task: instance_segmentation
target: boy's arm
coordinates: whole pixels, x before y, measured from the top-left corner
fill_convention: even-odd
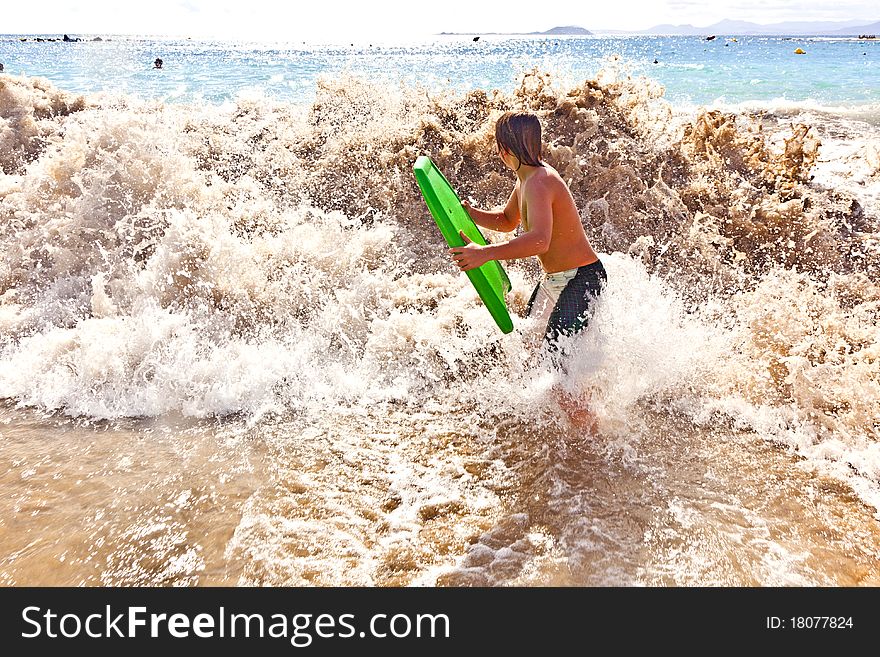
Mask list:
[[[529,230],[508,242],[483,246],[471,243],[466,236],[462,235],[466,242],[465,246],[452,248],[449,252],[463,272],[480,266],[491,260],[507,260],[524,258],[545,253],[549,249],[552,232],[552,197],[550,191],[542,185],[529,185],[529,195],[526,199],[529,217]]]
[[[473,221],[479,226],[500,232],[510,232],[516,229],[520,222],[519,205],[517,195],[517,185],[512,192],[504,209],[499,211],[488,211],[472,207],[467,201],[462,201],[463,206]]]

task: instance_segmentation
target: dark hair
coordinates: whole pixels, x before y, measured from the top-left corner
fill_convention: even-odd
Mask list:
[[[535,166],[543,166],[541,161],[542,143],[541,125],[537,116],[529,112],[519,111],[521,112],[506,112],[496,121],[495,132],[496,142],[498,146],[510,152],[518,158],[520,165]]]

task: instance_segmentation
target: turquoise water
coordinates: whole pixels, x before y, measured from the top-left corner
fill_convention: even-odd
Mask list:
[[[375,79],[436,87],[499,89],[510,92],[521,72],[535,68],[577,80],[591,76],[613,64],[633,75],[653,78],[666,88],[666,98],[676,104],[737,103],[756,101],[810,102],[822,106],[862,106],[880,104],[880,41],[813,37],[720,36],[711,42],[701,37],[571,37],[485,36],[476,42],[466,36],[439,36],[427,41],[406,43],[282,44],[115,37],[99,42],[38,42],[8,35],[0,38],[0,58],[6,73],[45,77],[61,88],[75,92],[113,91],[173,102],[197,101],[220,103],[254,92],[285,101],[308,102],[314,97],[316,79],[346,72]],[[165,60],[162,71],[152,69],[156,56]],[[796,47],[806,51],[805,55],[794,54]]]

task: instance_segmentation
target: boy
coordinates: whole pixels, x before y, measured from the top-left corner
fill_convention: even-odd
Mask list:
[[[499,156],[506,167],[515,172],[517,181],[504,209],[488,211],[475,208],[465,201],[463,205],[476,224],[495,231],[510,232],[522,224],[524,233],[504,243],[483,246],[474,244],[462,233],[466,245],[448,250],[462,271],[473,269],[490,260],[507,260],[538,256],[546,276],[536,287],[529,300],[527,314],[540,313],[545,304],[553,305],[544,335],[544,344],[553,352],[559,337],[573,334],[585,328],[592,314],[592,304],[601,292],[607,277],[603,266],[587,239],[576,205],[567,185],[553,168],[541,160],[542,140],[540,123],[536,115],[528,112],[507,112],[496,121],[495,136]]]

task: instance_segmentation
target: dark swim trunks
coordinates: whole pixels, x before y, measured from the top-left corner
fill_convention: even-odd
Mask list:
[[[608,276],[600,260],[579,267],[560,293],[548,321],[543,342],[553,349],[559,337],[566,335],[572,335],[586,328],[593,314],[594,303],[601,293]],[[543,283],[538,283],[530,298],[527,307],[527,316],[531,311]],[[568,272],[559,272],[563,276]]]

